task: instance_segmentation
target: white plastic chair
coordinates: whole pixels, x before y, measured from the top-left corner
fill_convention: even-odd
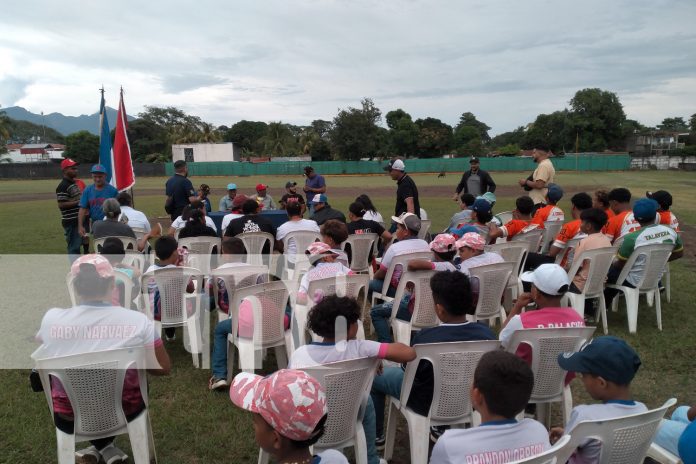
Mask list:
[[[504,225],[511,220],[512,220],[513,216],[513,212],[511,211],[506,211],[495,214],[501,222],[502,224],[500,225]]]
[[[522,242],[528,244],[528,251],[534,253],[538,251],[544,234],[544,230],[537,228],[524,233],[521,233],[514,235],[510,241],[515,242]]]
[[[128,309],[132,309],[133,305],[133,295],[134,285],[133,281],[122,274],[118,273],[117,281],[123,285],[124,293],[124,299],[119,301],[120,305]],[[78,305],[78,303],[74,286],[74,276],[69,272],[66,277],[66,282],[71,303],[73,307]]]
[[[627,310],[629,333],[636,333],[637,329],[638,308],[640,294],[651,295],[647,298],[654,298],[658,329],[662,331],[661,308],[661,298],[659,288],[659,283],[669,258],[674,248],[674,243],[657,243],[636,248],[625,264],[615,284],[608,284],[607,287],[618,289],[625,296]],[[642,275],[635,289],[622,285],[639,256],[644,258]],[[617,312],[620,293],[613,299],[612,310]]]
[[[548,404],[554,402],[561,402],[563,411],[563,423],[568,423],[572,407],[572,395],[569,386],[565,385],[566,372],[558,365],[557,358],[559,354],[567,352],[577,352],[592,336],[596,327],[568,327],[564,328],[541,328],[516,330],[511,336],[506,350],[514,354],[522,343],[530,346],[532,358],[531,368],[534,374],[534,387],[528,403],[537,403],[537,417],[542,418],[544,423],[549,427],[550,417],[550,408]]]
[[[136,236],[137,240],[142,240],[147,233],[147,232],[144,228],[138,227],[131,227],[131,228]]]
[[[150,264],[153,264],[153,255],[145,254],[136,250],[125,250],[125,255],[122,260],[123,263],[127,265],[132,266],[140,270],[141,274],[146,271]]]
[[[489,326],[493,324],[495,318],[501,317],[501,323],[506,319],[506,313],[501,303],[502,298],[514,269],[515,263],[509,262],[498,263],[474,267],[469,269],[471,278],[478,278],[479,290],[477,303],[474,315],[467,317],[475,321],[486,319],[489,321]]]
[[[187,267],[174,267],[153,270],[141,276],[141,291],[143,306],[147,315],[154,315],[154,309],[151,305],[149,283],[153,278],[159,291],[160,299],[160,321],[155,321],[156,326],[160,329],[178,327],[184,327],[184,343],[190,350],[195,368],[200,366],[199,355],[206,356],[207,352],[204,346],[202,319],[201,299],[203,290],[203,276],[198,269]],[[185,291],[189,281],[193,281],[196,291],[190,294]],[[189,302],[192,308],[190,316],[188,310]]]
[[[317,241],[321,241],[321,233],[310,231],[295,231],[287,234],[282,240],[284,247],[284,255],[286,259],[284,268],[285,274],[284,274],[287,279],[293,279],[294,275],[295,265],[301,268],[307,267],[302,265],[307,261],[300,258],[305,257],[305,251],[310,244]],[[296,250],[294,255],[290,255],[288,252],[291,242],[295,245]]]
[[[500,255],[504,261],[515,263],[513,270],[507,285],[504,301],[504,306],[508,311],[512,306],[512,301],[517,298],[521,291],[521,284],[519,280],[520,273],[523,268],[528,252],[528,247],[525,243],[515,242],[502,242],[486,246],[486,251],[492,252]]]
[[[595,298],[599,299],[600,316],[602,320],[604,333],[608,333],[606,314],[606,307],[604,295],[604,289],[606,277],[612,262],[615,255],[615,251],[613,247],[607,247],[584,251],[581,256],[576,256],[568,273],[569,280],[572,281],[573,277],[578,273],[585,260],[589,260],[589,266],[587,278],[581,294],[566,292],[564,299],[577,311],[579,315],[584,317],[585,300]]]
[[[567,459],[579,445],[583,444],[588,439],[595,439],[601,441],[602,445],[598,464],[630,464],[641,463],[647,455],[659,425],[667,410],[676,403],[676,399],[672,398],[664,403],[661,407],[644,412],[617,418],[592,421],[583,421],[577,424],[570,433],[570,443],[567,455],[560,455],[561,458]]]
[[[434,327],[441,323],[435,312],[435,306],[430,285],[430,280],[436,271],[406,271],[401,277],[394,297],[390,319],[390,323],[394,336],[394,341],[410,345],[412,331],[418,331],[423,328]],[[406,292],[406,289],[409,284],[413,284],[414,308],[410,321],[401,320],[396,317],[401,302]]]
[[[570,442],[571,438],[570,435],[563,435],[550,449],[538,455],[523,459],[509,462],[509,464],[564,464],[565,460],[561,460],[560,456],[565,456],[572,453],[574,449]]]
[[[234,346],[239,352],[239,368],[243,371],[252,373],[258,368],[262,368],[262,356],[258,356],[270,348],[274,348],[277,362],[279,369],[285,368],[287,363],[286,332],[284,326],[284,315],[290,292],[297,292],[294,283],[286,281],[273,281],[236,289],[230,301],[230,317],[232,321],[232,330],[228,337],[228,381],[231,380],[235,361]],[[253,334],[251,339],[238,337],[239,309],[243,299],[251,302],[253,310]]]
[[[95,252],[100,253],[105,240],[109,238],[115,238],[120,240],[123,244],[124,249],[126,250],[130,249],[138,251],[138,244],[136,239],[131,237],[123,236],[115,236],[111,237],[93,238],[93,247]]]
[[[247,254],[247,263],[255,265],[269,265],[270,255],[263,255],[262,252],[266,244],[268,244],[269,253],[272,253],[274,248],[275,238],[272,234],[264,232],[247,232],[235,236],[239,238],[243,241]]]
[[[229,317],[229,315],[220,309],[219,293],[220,287],[219,279],[223,281],[225,290],[227,293],[229,303],[231,300],[230,296],[238,288],[259,284],[259,279],[265,276],[264,282],[268,280],[268,268],[264,266],[259,266],[246,265],[242,266],[213,269],[211,277],[215,305],[218,310],[218,320],[220,321]]]
[[[346,250],[346,245],[350,245],[351,254],[350,269],[357,273],[366,272],[372,274],[372,268],[370,262],[373,255],[376,242],[378,238],[377,233],[367,233],[363,234],[350,234],[346,240],[342,244],[342,249]]]
[[[417,237],[424,240],[428,241],[429,233],[431,228],[432,220],[428,219],[423,219],[425,220],[421,220],[421,226],[418,233]]]
[[[568,261],[574,257],[574,251],[577,247],[581,239],[582,238],[575,238],[568,240],[564,249],[558,252],[555,258],[555,264],[561,265],[564,260]]]
[[[187,265],[200,270],[205,275],[209,275],[215,263],[216,257],[221,251],[221,238],[217,237],[203,236],[189,237],[178,239],[178,246],[187,248],[189,252],[187,259]],[[216,252],[214,253],[215,248]]]
[[[539,253],[543,254],[547,254],[549,248],[551,244],[560,231],[563,225],[563,221],[545,221],[542,239]]]
[[[384,457],[388,461],[393,454],[397,421],[397,411],[401,412],[407,422],[410,440],[410,463],[415,464],[426,464],[428,459],[430,426],[466,424],[476,426],[480,424],[480,416],[472,410],[470,394],[475,369],[482,355],[487,352],[500,349],[500,342],[496,340],[434,343],[414,345],[417,355],[415,360],[408,363],[404,375],[400,398],[389,398],[389,412],[385,437],[386,441]],[[420,360],[430,362],[433,368],[433,399],[427,416],[418,414],[408,407],[408,401]]]
[[[668,450],[653,442],[647,452],[647,456],[661,464],[683,464],[683,462],[679,456],[673,454]]]
[[[134,463],[139,464],[148,464],[156,461],[156,456],[152,431],[149,417],[145,351],[143,347],[135,347],[114,350],[93,352],[61,357],[43,358],[42,348],[37,349],[32,355],[42,383],[52,418],[54,413],[51,392],[51,377],[60,381],[72,406],[74,417],[74,434],[67,434],[56,428],[58,463],[63,464],[73,464],[75,460],[75,443],[128,433],[130,439]],[[122,407],[123,386],[127,368],[138,368],[139,386],[145,408],[136,418],[128,422]]]
[[[403,272],[405,272],[409,261],[413,259],[431,260],[433,254],[429,251],[424,251],[422,252],[405,253],[403,254],[394,256],[387,271],[383,282],[383,286],[381,292],[372,292],[372,298],[371,305],[375,306],[377,300],[388,301],[393,301],[393,297],[387,296],[393,274],[396,268],[400,267]]]

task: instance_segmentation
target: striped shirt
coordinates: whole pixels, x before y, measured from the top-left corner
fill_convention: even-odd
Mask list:
[[[70,179],[64,177],[56,189],[56,195],[58,203],[74,201],[79,201],[81,196],[80,190],[76,182]],[[77,225],[79,210],[79,204],[77,204],[73,207],[64,209],[60,209],[62,222],[62,226]]]

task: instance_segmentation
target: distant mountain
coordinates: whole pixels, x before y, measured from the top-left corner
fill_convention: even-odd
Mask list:
[[[99,112],[90,115],[70,116],[66,116],[60,113],[53,113],[44,115],[32,113],[21,107],[15,106],[16,107],[0,108],[0,111],[4,111],[8,117],[17,120],[29,121],[40,126],[44,124],[48,127],[52,128],[64,135],[68,135],[82,130],[86,130],[98,136],[99,128]],[[110,128],[112,131],[115,127],[117,110],[107,106],[106,110]],[[136,118],[128,116],[129,121]]]

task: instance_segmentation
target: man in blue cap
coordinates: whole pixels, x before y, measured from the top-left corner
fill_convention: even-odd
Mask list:
[[[227,186],[227,195],[221,198],[219,202],[219,211],[224,211],[228,212],[232,211],[234,199],[237,193],[237,187],[235,183],[229,183]]]
[[[346,222],[345,216],[342,212],[332,208],[328,203],[327,195],[322,194],[316,194],[312,199],[312,204],[314,208],[314,212],[310,218],[320,226],[327,221],[333,219],[338,220],[344,223]]]
[[[118,190],[113,186],[106,183],[106,170],[102,164],[94,164],[91,169],[93,184],[85,188],[80,199],[79,206],[80,208],[78,218],[79,232],[81,236],[85,236],[88,232],[84,226],[86,217],[89,217],[91,222],[101,220],[105,217],[101,206],[105,200],[109,198],[115,198],[118,194]]]
[[[617,258],[612,265],[608,274],[608,283],[615,283],[627,261],[635,250],[643,246],[659,243],[674,243],[674,248],[669,259],[671,261],[682,257],[684,249],[681,239],[675,230],[662,224],[656,224],[656,217],[658,205],[654,199],[642,198],[635,202],[633,209],[633,215],[641,228],[626,235],[617,253]],[[642,278],[646,260],[646,256],[639,256],[634,263],[625,280],[621,285],[636,287]],[[605,291],[606,304],[609,305],[619,290],[608,287]]]

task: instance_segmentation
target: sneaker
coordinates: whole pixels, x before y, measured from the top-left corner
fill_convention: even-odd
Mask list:
[[[381,451],[385,449],[385,442],[386,444],[385,436],[383,435],[378,437],[377,437],[375,441],[376,449],[379,451]]]
[[[98,464],[101,458],[101,454],[100,453],[95,446],[89,446],[89,447],[75,452],[76,464]]]
[[[226,379],[222,379],[213,377],[209,380],[209,389],[212,390],[219,390],[225,388],[229,386],[229,384]]]
[[[108,445],[108,446],[101,450],[101,456],[105,464],[115,464],[124,462],[128,459],[128,455],[118,448],[112,444]]]
[[[446,425],[442,426],[431,426],[430,429],[430,438],[431,442],[436,443],[441,436],[445,433],[445,431],[449,429],[450,427]]]

